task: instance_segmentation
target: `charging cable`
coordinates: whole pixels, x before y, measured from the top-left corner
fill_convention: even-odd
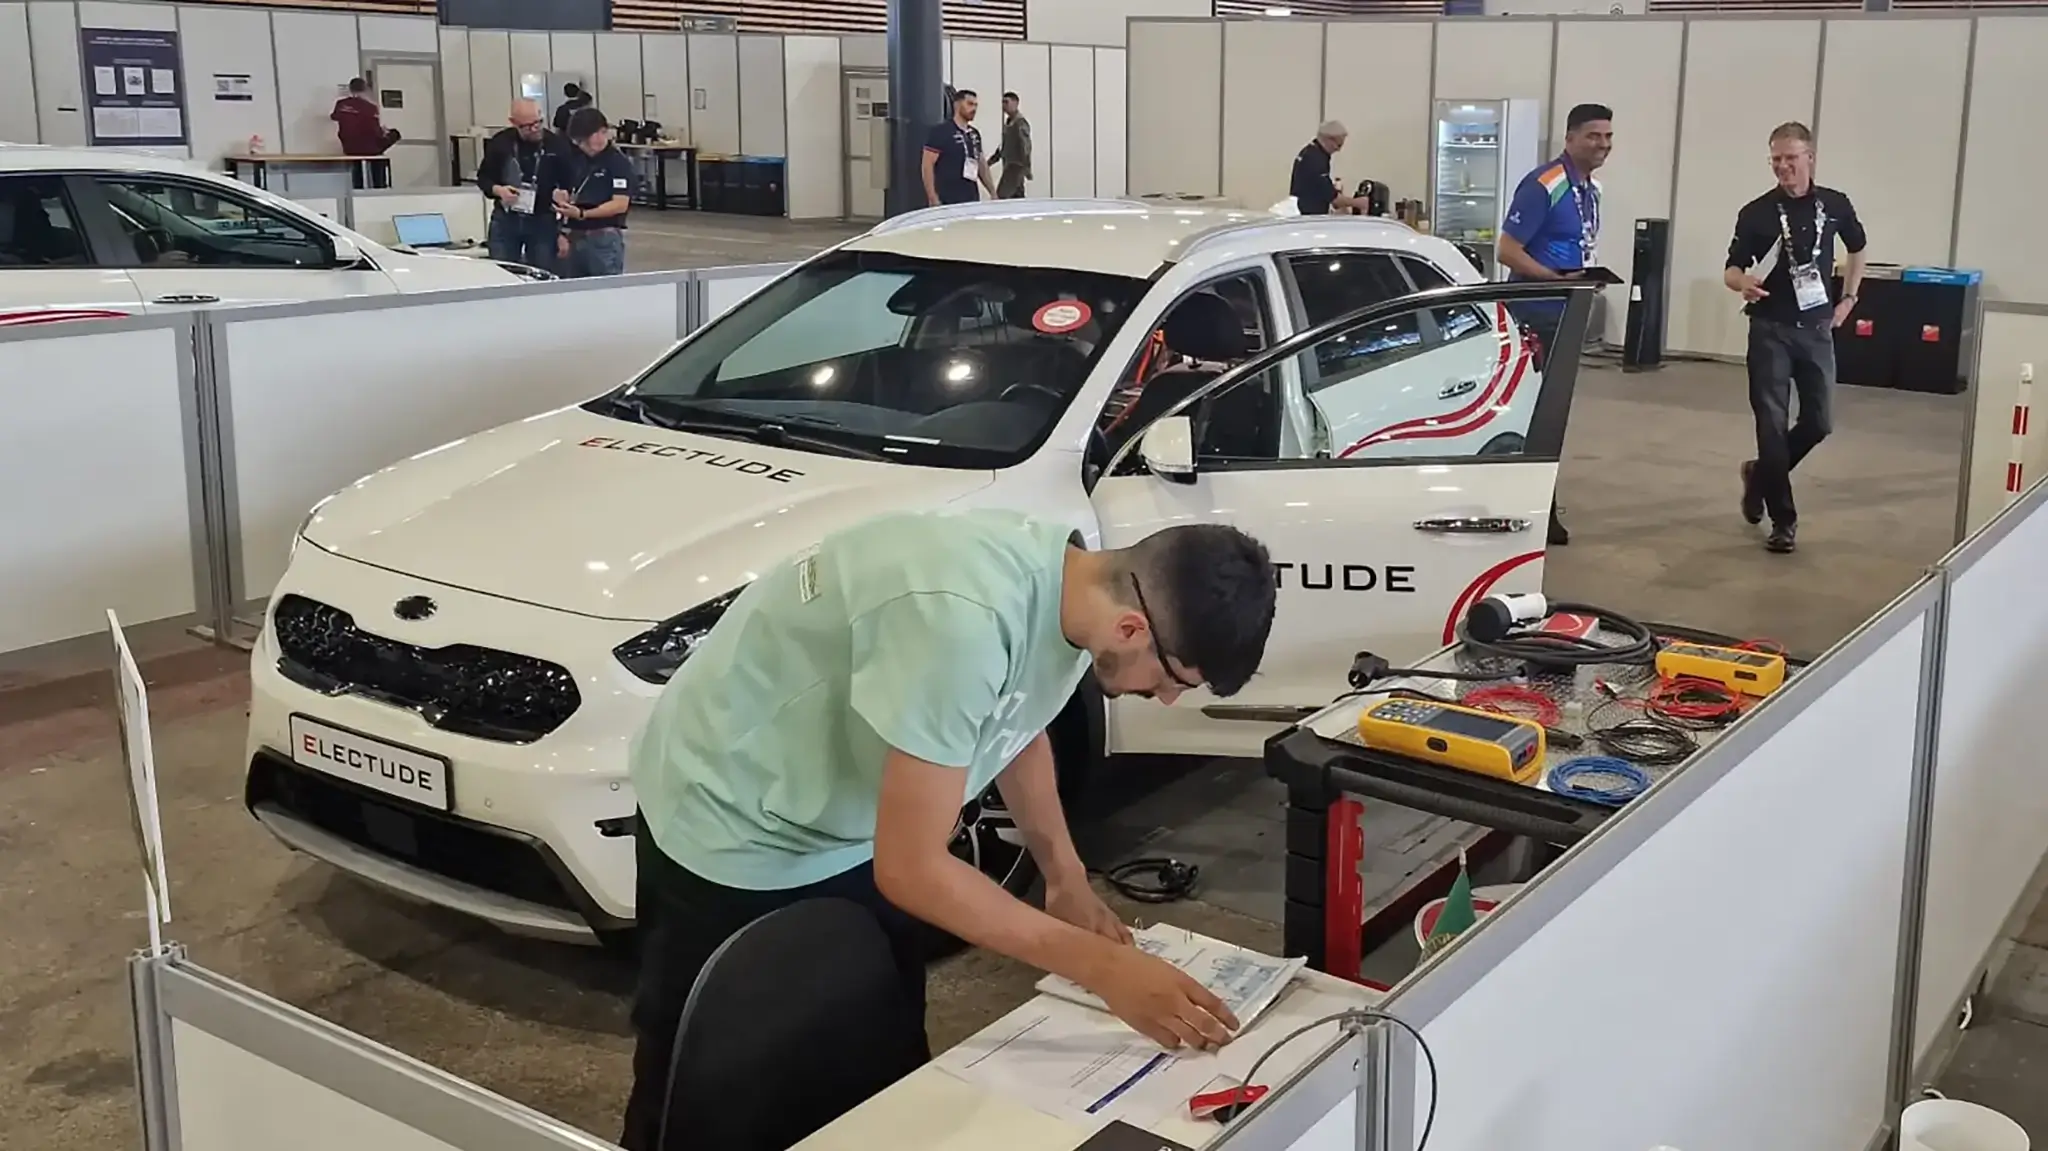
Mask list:
[[[1618,807],[1644,793],[1653,781],[1637,764],[1612,756],[1583,756],[1552,767],[1545,780],[1552,793],[1589,802]]]
[[[1197,865],[1166,857],[1148,857],[1129,860],[1099,872],[1105,882],[1124,896],[1136,902],[1154,904],[1175,902],[1190,897],[1199,879],[1200,869]]]

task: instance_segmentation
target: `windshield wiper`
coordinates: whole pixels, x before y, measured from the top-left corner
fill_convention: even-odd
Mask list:
[[[797,445],[845,457],[890,462],[894,459],[885,453],[849,444],[838,440],[792,432],[782,423],[758,421],[752,417],[710,409],[691,407],[685,416],[676,404],[657,405],[658,397],[623,394],[605,398],[601,403],[608,411],[628,416],[641,423],[667,430],[702,434],[731,439],[745,438],[773,446]],[[831,421],[799,417],[807,422],[836,427]]]

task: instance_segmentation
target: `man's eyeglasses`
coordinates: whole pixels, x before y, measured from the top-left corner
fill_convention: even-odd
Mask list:
[[[1180,687],[1186,689],[1195,689],[1203,686],[1199,681],[1191,683],[1183,679],[1175,672],[1167,650],[1163,644],[1156,621],[1146,604],[1138,577],[1132,573],[1131,580],[1140,611],[1145,616],[1151,638],[1151,644],[1157,660],[1167,677]]]
[[[512,126],[518,130],[526,130],[541,127],[545,121],[538,119],[527,121],[513,121]]]

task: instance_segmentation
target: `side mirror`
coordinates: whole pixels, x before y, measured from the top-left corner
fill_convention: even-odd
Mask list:
[[[330,234],[328,238],[332,251],[332,268],[350,268],[362,263],[365,258],[363,252],[353,239],[345,236]]]
[[[1146,430],[1140,445],[1140,455],[1149,471],[1171,482],[1193,484],[1196,472],[1192,421],[1187,415],[1172,415],[1155,420]]]

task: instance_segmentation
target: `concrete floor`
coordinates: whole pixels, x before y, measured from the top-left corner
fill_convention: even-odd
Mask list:
[[[172,884],[173,932],[198,963],[608,1138],[628,1087],[627,969],[595,951],[525,943],[379,896],[283,851],[245,815],[239,802],[246,677],[235,656],[198,649],[152,662],[152,707]],[[1801,469],[1802,551],[1770,557],[1735,512],[1735,470],[1750,437],[1740,375],[1729,367],[1683,363],[1652,375],[1586,372],[1575,409],[1561,491],[1575,542],[1552,556],[1546,580],[1552,593],[1818,652],[1873,613],[1946,549],[1952,529],[1962,404],[1957,399],[1843,389],[1835,436]],[[0,1147],[54,1151],[134,1145],[122,957],[143,940],[113,720],[97,679],[0,691],[0,893],[8,924],[0,943]],[[781,260],[827,244],[846,230],[767,221],[726,224],[644,213],[634,221],[633,267]],[[1208,768],[1101,813],[1084,846],[1119,855],[1170,826],[1193,835],[1205,817],[1197,792],[1228,792],[1237,808],[1279,803],[1270,782]],[[930,1024],[935,1046],[951,1045],[1027,997],[1036,974],[990,954],[966,953],[934,968]],[[1258,948],[1278,948],[1270,907],[1278,866],[1244,858],[1234,872],[1212,872],[1211,901],[1185,902],[1163,913],[1174,922]],[[1988,1055],[1967,1047],[1957,1069],[1985,1102],[2013,1086],[2015,1065],[2038,1069],[2048,1057],[2048,1006],[2035,1019],[2009,1012]],[[1268,832],[1254,822],[1225,848],[1254,857]],[[1125,906],[1131,917],[1162,915],[1162,908]]]

